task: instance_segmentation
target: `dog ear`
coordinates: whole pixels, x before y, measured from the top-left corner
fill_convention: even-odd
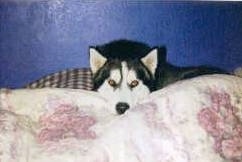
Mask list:
[[[94,48],[89,48],[89,52],[90,58],[89,58],[91,70],[94,75],[103,65],[104,65],[107,60],[104,56],[103,56]]]
[[[157,67],[158,61],[158,50],[159,49],[155,48],[151,50],[145,57],[141,58],[141,62],[150,70],[153,75],[154,75]]]

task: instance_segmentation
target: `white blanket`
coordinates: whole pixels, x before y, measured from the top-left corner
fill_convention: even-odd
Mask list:
[[[218,75],[210,75],[179,82],[153,93],[123,115],[114,115],[107,110],[108,102],[94,92],[78,90],[54,89],[24,90],[0,90],[0,162],[242,162],[242,79],[234,76]]]

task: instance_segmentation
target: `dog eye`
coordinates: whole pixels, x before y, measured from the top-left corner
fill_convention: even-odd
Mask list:
[[[130,84],[131,89],[132,88],[136,87],[139,83],[137,80],[133,80]]]
[[[108,82],[109,85],[113,87],[117,86],[117,84],[114,80],[110,79]]]

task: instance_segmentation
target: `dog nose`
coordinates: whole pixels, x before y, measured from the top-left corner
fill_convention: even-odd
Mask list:
[[[123,114],[128,108],[129,110],[129,105],[128,104],[123,102],[120,102],[116,104],[116,110],[118,114]]]

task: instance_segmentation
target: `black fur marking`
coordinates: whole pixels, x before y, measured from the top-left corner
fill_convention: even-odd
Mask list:
[[[94,47],[94,48],[107,58],[112,59],[118,59],[122,61],[125,61],[139,58],[143,57],[150,52],[152,48],[151,48],[147,45],[146,44],[133,41],[123,40],[116,40],[118,41],[113,41],[109,43],[99,46]]]
[[[113,60],[108,60],[103,66],[103,67],[98,70],[93,76],[93,82],[94,84],[93,89],[96,90],[101,86],[99,85],[102,85],[105,80],[110,77],[111,68],[112,69],[121,69],[121,63],[120,61],[116,59],[111,59]]]
[[[155,84],[155,80],[152,74],[143,64],[140,60],[136,59],[135,60],[131,60],[127,61],[127,65],[129,70],[134,70],[136,73],[138,79],[143,81],[144,84],[148,87],[150,91],[152,91],[156,88],[154,86]]]

